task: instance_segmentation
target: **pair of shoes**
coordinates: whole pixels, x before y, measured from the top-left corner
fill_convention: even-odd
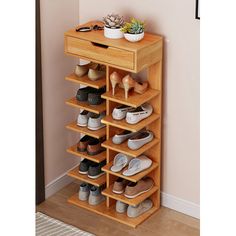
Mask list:
[[[120,144],[127,140],[128,138],[128,147],[133,150],[136,150],[140,148],[147,143],[151,142],[153,140],[154,136],[152,132],[147,130],[142,130],[138,132],[133,132],[125,130],[118,134],[115,134],[112,138],[112,142],[115,144]]]
[[[127,204],[120,201],[117,201],[116,204],[116,211],[119,213],[123,213],[127,212],[127,216],[131,218],[134,218],[139,216],[151,209],[153,205],[153,203],[151,199],[147,199],[145,200],[139,204],[135,206],[132,206]]]
[[[101,187],[97,187],[89,184],[85,182],[84,182],[80,184],[80,186],[78,194],[78,198],[82,201],[89,201],[87,202],[91,205],[97,205],[99,204],[105,200],[105,198],[101,193]]]
[[[135,124],[148,117],[152,114],[153,110],[153,108],[150,104],[146,103],[145,103],[137,108],[134,108],[129,106],[123,105],[117,107],[113,109],[112,115],[113,119],[117,120],[121,120],[125,118],[126,118],[126,122],[130,124]]]
[[[105,86],[99,89],[96,89],[88,86],[88,87],[81,88],[77,91],[76,98],[79,101],[83,102],[87,102],[91,105],[98,105],[102,103],[105,100],[101,98],[101,95],[106,92],[106,88]]]
[[[111,167],[111,171],[115,172],[119,172],[124,168],[127,166],[129,167],[125,170],[124,170],[122,174],[125,176],[132,176],[145,170],[149,168],[152,164],[152,160],[147,157],[148,156],[142,155],[141,156],[134,158],[132,157],[122,153],[119,153],[114,157],[113,164]]]
[[[112,142],[115,144],[119,144],[123,143],[123,142],[137,134],[137,132],[132,132],[127,130],[123,130],[123,131],[119,133],[114,135],[112,138]]]
[[[95,81],[101,78],[103,78],[106,74],[106,67],[103,65],[102,65],[95,63],[91,62],[91,63],[83,65],[77,65],[75,69],[75,74],[79,77],[81,77],[88,73],[88,78],[93,81]]]
[[[83,152],[87,152],[88,155],[92,155],[90,156],[96,155],[104,151],[105,151],[105,147],[104,149],[101,145],[105,138],[96,139],[96,138],[91,137],[87,135],[85,135],[85,136],[81,138],[79,142],[77,144],[77,151]]]
[[[128,198],[135,198],[144,193],[149,191],[154,185],[154,181],[149,177],[145,177],[137,182],[130,182],[124,179],[120,178],[117,179],[114,183],[112,191],[117,194],[121,194],[124,193],[124,196]]]
[[[87,174],[89,178],[93,179],[97,179],[98,178],[104,174],[106,174],[100,169],[106,164],[106,160],[105,160],[100,163],[96,163],[86,159],[84,159],[84,160],[80,162],[79,169],[79,173],[82,174],[86,175]]]
[[[115,71],[110,75],[110,79],[112,87],[112,94],[114,97],[115,93],[115,89],[117,85],[124,88],[125,94],[125,98],[128,99],[128,93],[130,89],[134,88],[134,92],[141,94],[142,94],[147,90],[148,86],[148,82],[143,82],[134,80],[129,74],[122,78],[122,76],[118,73]]]
[[[78,116],[77,121],[77,125],[82,127],[86,127],[91,130],[98,130],[106,126],[104,125],[106,124],[102,124],[101,121],[104,116],[105,116],[105,112],[103,112],[99,114],[97,114],[83,110]]]

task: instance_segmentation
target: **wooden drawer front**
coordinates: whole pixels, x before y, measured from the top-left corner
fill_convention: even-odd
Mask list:
[[[133,52],[120,49],[108,46],[95,43],[89,41],[76,38],[70,37],[67,36],[65,40],[65,51],[68,53],[74,54],[83,57],[93,60],[96,60],[102,63],[103,62],[113,65],[114,65],[130,69],[134,69],[134,56]]]

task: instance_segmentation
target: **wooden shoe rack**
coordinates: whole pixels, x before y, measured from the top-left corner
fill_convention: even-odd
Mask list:
[[[101,121],[107,126],[97,131],[92,131],[84,127],[78,127],[74,121],[65,127],[71,130],[97,138],[99,138],[106,135],[106,140],[102,145],[107,150],[95,156],[90,156],[85,153],[81,153],[76,150],[76,145],[68,148],[67,152],[77,156],[91,160],[98,163],[106,159],[106,165],[102,168],[106,174],[96,179],[91,179],[84,175],[79,174],[77,167],[69,172],[68,175],[74,178],[87,182],[96,186],[106,184],[106,188],[101,193],[106,196],[106,201],[96,206],[92,206],[85,202],[79,200],[77,193],[68,199],[68,202],[132,227],[136,227],[138,225],[159,209],[160,205],[161,162],[161,148],[162,82],[162,59],[163,41],[162,37],[157,35],[146,33],[144,39],[137,43],[127,42],[124,38],[115,40],[104,38],[103,31],[77,32],[73,29],[66,32],[64,36],[65,50],[66,55],[72,56],[102,64],[106,66],[106,77],[96,81],[92,81],[86,76],[79,78],[73,74],[69,75],[65,79],[72,82],[96,88],[100,88],[106,84],[106,91],[102,96],[106,101],[99,106],[91,106],[86,103],[78,102],[74,97],[65,102],[70,106],[90,111],[98,114],[103,111],[106,111],[106,117]],[[123,89],[116,89],[116,95],[112,95],[109,77],[113,71],[117,71],[123,75],[130,73],[137,73],[144,70],[149,84],[149,88],[144,94],[137,94],[133,92],[129,92],[129,97],[126,101]],[[120,152],[135,157],[145,153],[153,162],[152,166],[148,169],[133,176],[127,177],[122,175],[122,172],[115,173],[110,170],[114,156]],[[149,176],[154,180],[155,186],[149,191],[133,199],[128,199],[122,195],[114,194],[112,188],[114,181],[119,177],[136,182],[145,176]],[[128,124],[125,120],[117,121],[113,120],[111,115],[113,108],[120,104],[128,105],[136,108],[146,102],[150,103],[153,106],[154,112],[151,116],[134,125]],[[111,139],[114,134],[121,130],[138,131],[145,127],[154,133],[155,137],[152,141],[141,148],[137,150],[132,150],[127,147],[127,142],[117,145],[113,144]],[[116,199],[131,205],[138,204],[149,197],[153,202],[153,207],[148,211],[136,218],[130,218],[125,214],[116,213],[115,206]],[[92,21],[82,26],[94,24]]]

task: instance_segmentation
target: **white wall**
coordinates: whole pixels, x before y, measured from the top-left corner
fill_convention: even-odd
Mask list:
[[[74,84],[64,80],[65,75],[67,75],[72,72],[75,64],[75,58],[64,56],[64,42],[63,35],[66,30],[75,26],[78,21],[78,2],[75,0],[59,0],[55,1],[49,0],[41,0],[41,23],[42,57],[43,102],[44,128],[45,160],[45,184],[49,185],[66,172],[78,162],[79,159],[65,152],[66,148],[73,144],[78,136],[73,132],[66,130],[65,125],[75,119],[78,111],[65,105],[65,100],[72,97],[76,91],[76,87]]]
[[[183,0],[179,1],[173,0],[147,0],[143,1],[139,0],[122,0],[116,1],[102,0],[98,1],[94,0],[79,0],[79,21],[82,23],[92,19],[100,19],[108,13],[118,13],[126,17],[133,16],[146,21],[148,31],[160,34],[165,37],[165,48],[164,52],[165,56],[164,67],[164,99],[163,158],[163,179],[162,190],[166,193],[193,203],[199,204],[199,183],[200,179],[199,172],[200,157],[199,150],[199,82],[200,78],[199,71],[199,50],[199,21],[194,19],[195,15],[195,0]]]

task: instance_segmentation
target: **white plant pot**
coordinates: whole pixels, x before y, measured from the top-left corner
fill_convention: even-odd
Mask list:
[[[124,35],[125,39],[131,42],[137,42],[143,39],[144,35],[144,32],[143,32],[139,34],[133,34],[125,33]]]
[[[104,30],[104,36],[107,38],[115,39],[119,39],[124,37],[124,34],[121,30],[121,28],[115,29],[107,28],[105,25]]]

